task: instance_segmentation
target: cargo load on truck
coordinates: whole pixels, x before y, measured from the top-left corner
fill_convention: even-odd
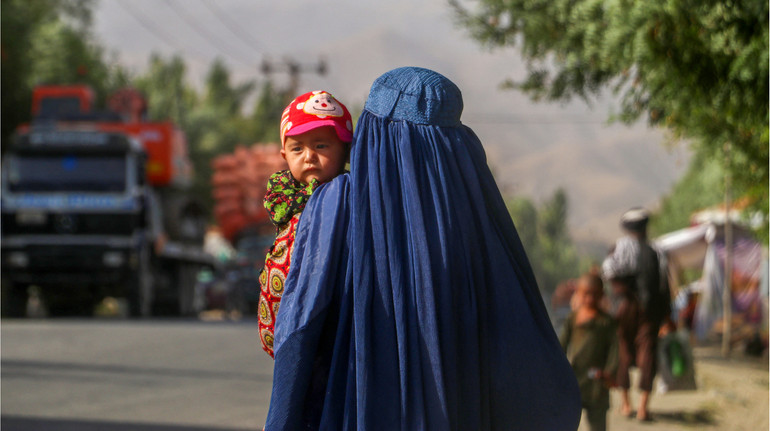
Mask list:
[[[213,161],[212,190],[214,201],[214,215],[217,225],[217,233],[230,243],[234,251],[233,255],[219,273],[212,280],[211,286],[225,285],[225,289],[207,289],[207,308],[222,308],[231,313],[234,309],[243,314],[256,314],[259,297],[258,275],[264,263],[265,255],[275,238],[276,231],[263,205],[263,199],[267,189],[268,178],[275,172],[288,168],[280,153],[280,145],[273,143],[237,147],[233,153],[218,156]],[[219,283],[223,278],[227,283]]]
[[[273,228],[269,221],[263,202],[268,178],[274,173],[289,168],[280,153],[280,146],[276,144],[255,144],[249,147],[240,146],[231,154],[220,155],[213,160],[212,192],[215,201],[214,212],[215,219],[224,237],[235,245],[240,235],[249,230],[267,231],[274,235]]]

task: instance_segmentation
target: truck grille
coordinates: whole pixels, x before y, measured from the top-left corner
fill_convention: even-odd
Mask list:
[[[130,235],[140,224],[140,218],[138,214],[87,214],[79,213],[47,214],[43,223],[25,223],[18,218],[15,213],[2,213],[2,232],[7,235],[30,234],[52,234],[123,235]]]
[[[33,247],[29,248],[29,253],[31,257],[31,267],[35,268],[60,269],[68,269],[81,270],[85,268],[97,269],[103,266],[102,261],[103,250],[98,248],[79,247],[75,250],[68,246],[68,250],[63,247],[57,246],[48,246],[44,247]]]

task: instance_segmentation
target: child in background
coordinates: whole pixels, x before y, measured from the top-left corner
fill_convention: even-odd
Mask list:
[[[609,387],[612,385],[618,362],[617,330],[616,325],[611,316],[599,308],[603,295],[603,282],[597,274],[585,274],[579,279],[575,293],[577,308],[568,318],[560,338],[561,344],[573,368],[580,388],[582,405],[586,413],[590,431],[606,431],[606,414],[609,407]]]
[[[260,339],[264,350],[273,358],[274,326],[286,278],[289,271],[296,227],[301,213],[310,196],[319,185],[329,181],[343,172],[349,153],[353,127],[351,116],[346,107],[326,91],[313,91],[295,98],[283,112],[280,129],[282,146],[281,155],[287,162],[290,169],[273,174],[268,181],[264,205],[277,229],[277,237],[266,257],[265,265],[259,277],[260,295],[258,310]]]

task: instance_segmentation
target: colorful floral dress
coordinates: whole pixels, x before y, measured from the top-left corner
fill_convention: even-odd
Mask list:
[[[260,297],[258,309],[259,321],[259,335],[264,350],[273,358],[274,328],[277,314],[284,289],[284,285],[289,272],[296,229],[302,211],[314,189],[318,186],[318,182],[314,179],[306,186],[296,181],[287,169],[273,174],[268,181],[267,190],[264,200],[264,205],[270,215],[271,221],[276,225],[278,232],[274,243],[266,257],[265,264],[260,274],[259,280],[260,288]]]

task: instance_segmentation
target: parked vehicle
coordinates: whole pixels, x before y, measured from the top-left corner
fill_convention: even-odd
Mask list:
[[[131,316],[147,316],[160,311],[185,314],[194,312],[193,304],[195,277],[202,266],[216,265],[215,260],[201,249],[207,221],[205,208],[188,194],[193,174],[184,134],[171,122],[144,122],[146,103],[138,92],[128,89],[117,93],[110,100],[110,111],[93,110],[93,92],[85,86],[43,86],[35,89],[33,96],[33,121],[19,128],[2,161],[2,310],[4,316],[24,316],[28,287],[35,284],[52,314],[87,313],[106,296],[127,298]]]

